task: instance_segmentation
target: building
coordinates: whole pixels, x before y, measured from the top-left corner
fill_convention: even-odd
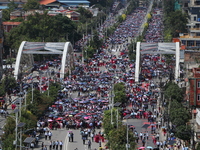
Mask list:
[[[80,13],[77,12],[72,10],[68,10],[70,11],[66,11],[65,14],[67,17],[73,21],[78,21],[79,19]]]
[[[3,61],[2,56],[3,42],[3,31],[2,18],[2,11],[0,11],[0,27],[1,25],[0,30],[0,79],[2,79],[3,73]]]
[[[47,8],[59,8],[64,5],[66,5],[66,6],[68,5],[58,2],[60,1],[54,0],[42,0],[38,2],[41,4],[39,5],[43,5]]]
[[[189,106],[200,107],[200,68],[194,68],[192,69],[192,73],[191,77],[188,77],[189,87],[188,92]]]
[[[84,7],[89,8],[90,2],[86,0],[58,0],[58,1],[67,5],[70,7]]]
[[[186,49],[192,49],[197,48],[195,49],[200,49],[200,12],[200,0],[193,0],[187,1],[183,0],[182,5],[183,10],[187,13],[188,13],[188,23],[187,25],[188,29],[188,33],[181,33],[180,36],[181,43],[186,46]]]
[[[16,27],[20,24],[22,23],[20,22],[3,22],[3,27],[5,32],[9,32],[12,28]]]
[[[17,18],[21,18],[25,19],[25,11],[21,10],[16,10],[10,13],[10,20],[16,19]]]

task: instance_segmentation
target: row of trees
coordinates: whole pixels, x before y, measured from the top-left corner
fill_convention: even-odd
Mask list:
[[[175,83],[173,82],[168,82],[164,88],[165,94],[164,92],[165,97],[168,101],[167,107],[169,108],[165,110],[164,117],[168,122],[171,122],[172,126],[171,130],[169,131],[175,134],[175,136],[183,140],[188,141],[191,139],[192,134],[190,125],[188,125],[189,119],[191,119],[189,112],[183,105],[182,103],[183,101],[183,92],[181,88]]]
[[[33,130],[36,129],[37,120],[41,117],[44,116],[44,113],[48,107],[48,106],[52,104],[55,99],[57,95],[57,91],[60,89],[60,85],[57,83],[50,83],[49,92],[49,96],[47,95],[47,91],[43,93],[40,93],[40,91],[36,89],[34,89],[33,94],[33,102],[32,99],[32,94],[31,89],[26,92],[28,92],[26,100],[26,103],[27,105],[21,108],[21,115],[18,122],[24,122],[25,124],[24,128],[23,126],[23,131],[27,131],[28,132],[23,132],[22,140],[23,142],[25,138],[29,136],[30,132],[31,134]],[[3,130],[5,133],[2,138],[2,145],[3,149],[8,150],[13,150],[15,147],[15,145],[13,145],[13,141],[15,140],[15,119],[14,119],[16,114],[10,114],[7,118],[6,123],[3,129]],[[16,144],[19,145],[19,143]]]
[[[103,127],[106,138],[108,140],[107,145],[109,148],[110,149],[116,150],[121,149],[119,150],[124,150],[126,149],[126,145],[127,143],[130,144],[130,148],[133,149],[137,148],[136,147],[135,138],[133,133],[131,130],[127,129],[129,127],[125,124],[127,123],[123,123],[122,112],[120,107],[118,106],[119,107],[114,107],[109,110],[105,111],[104,112],[103,123]],[[123,104],[127,102],[126,101],[125,87],[123,83],[118,83],[114,85],[114,103],[119,102]],[[128,142],[127,139],[127,131],[128,133]]]
[[[175,0],[166,0],[168,1],[163,1],[164,11],[164,38],[165,42],[171,42],[172,40],[172,38],[180,36],[179,35],[179,33],[185,33],[187,32],[187,28],[186,25],[188,21],[187,20],[187,14],[180,10],[175,10]]]

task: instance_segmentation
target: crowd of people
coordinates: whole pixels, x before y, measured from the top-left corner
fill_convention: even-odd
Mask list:
[[[62,89],[58,91],[58,95],[53,105],[49,106],[48,110],[44,116],[37,122],[38,130],[45,136],[45,140],[50,140],[50,145],[49,149],[58,149],[59,145],[61,150],[63,145],[62,141],[51,141],[51,130],[55,130],[59,128],[63,128],[69,130],[68,135],[69,142],[74,142],[73,132],[70,129],[79,129],[84,144],[88,143],[88,149],[90,149],[93,141],[99,143],[99,148],[105,139],[103,133],[95,133],[96,129],[100,129],[102,125],[103,112],[111,107],[110,103],[111,91],[114,84],[123,82],[126,87],[127,104],[129,105],[122,108],[123,117],[130,113],[132,119],[146,119],[150,124],[151,128],[151,132],[138,132],[136,128],[132,128],[136,138],[136,142],[144,146],[147,141],[152,140],[152,147],[169,150],[173,149],[173,145],[169,145],[168,142],[172,140],[174,141],[174,135],[169,135],[170,139],[167,139],[161,142],[160,133],[161,128],[165,137],[166,136],[167,128],[162,128],[164,125],[160,109],[162,108],[156,106],[159,95],[159,86],[158,79],[163,74],[168,74],[165,78],[169,78],[170,69],[173,69],[173,61],[170,67],[166,62],[166,58],[158,54],[156,55],[146,54],[141,56],[141,64],[140,83],[134,83],[135,63],[128,58],[128,38],[132,39],[137,36],[147,11],[147,7],[138,7],[132,14],[127,16],[126,20],[118,26],[116,30],[103,45],[107,45],[107,47],[101,49],[93,58],[89,59],[87,63],[78,62],[79,57],[75,55],[75,67],[70,76],[66,77],[62,82]],[[145,35],[146,42],[158,42],[162,41],[162,9],[154,8],[151,21]],[[109,23],[114,21],[113,17],[109,17],[101,28],[102,30],[109,25]],[[47,86],[49,81],[47,78],[39,78],[38,81],[42,80]],[[81,45],[86,41],[84,38],[76,45]],[[55,64],[54,69],[59,68],[59,61],[57,66]],[[43,150],[48,146],[43,145]],[[116,50],[109,52],[112,48]],[[51,129],[45,132],[44,129]],[[30,77],[25,77],[28,81]],[[92,139],[88,139],[89,136]]]
[[[163,27],[163,19],[162,21],[163,17],[162,18],[163,14],[163,13],[161,8],[155,8],[152,12],[151,20],[150,21],[148,25],[148,28],[145,34],[145,41],[148,43],[157,42],[155,43],[159,42],[163,42],[163,36],[162,34],[164,25]]]

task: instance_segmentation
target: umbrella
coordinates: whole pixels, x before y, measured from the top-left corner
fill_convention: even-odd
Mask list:
[[[148,124],[145,124],[141,127],[143,128],[147,128],[151,125]]]
[[[89,117],[87,116],[85,116],[84,119],[89,119]]]
[[[177,141],[171,140],[168,142],[168,145],[174,145],[176,142]]]
[[[140,147],[137,149],[145,149],[145,147]]]
[[[64,118],[60,117],[55,120],[62,120]]]
[[[51,114],[47,117],[53,117],[53,115]]]
[[[145,148],[152,149],[154,148],[152,146],[148,146]]]
[[[48,122],[52,122],[53,120],[52,119],[48,119]]]

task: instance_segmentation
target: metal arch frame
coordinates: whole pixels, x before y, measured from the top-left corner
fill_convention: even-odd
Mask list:
[[[140,56],[141,50],[140,52],[141,42],[137,42],[136,53],[136,57],[135,72],[135,82],[139,82],[140,66]],[[177,42],[175,44],[175,53],[176,59],[175,74],[175,80],[177,80],[180,76],[180,44],[181,43]]]
[[[20,46],[18,52],[15,65],[14,76],[16,80],[18,79],[19,69],[21,59],[22,51],[23,53],[23,48],[26,42],[27,41],[23,41]]]
[[[74,64],[73,48],[71,43],[69,42],[65,42],[64,44],[64,48],[62,52],[63,53],[59,53],[59,52],[56,54],[62,54],[61,66],[60,75],[60,79],[64,79],[64,77],[66,62],[67,56],[71,55],[73,55],[69,57],[70,61],[69,59],[69,70],[71,74],[71,59]],[[18,78],[19,70],[21,59],[21,57],[23,53],[23,49],[27,41],[23,41],[20,45],[17,56],[15,65],[14,76],[17,81]],[[26,53],[25,51],[24,53]],[[29,54],[31,54],[30,52]],[[32,54],[34,54],[33,52]]]
[[[60,79],[64,79],[65,67],[66,62],[67,54],[69,54],[73,53],[73,48],[70,42],[66,42],[64,46],[64,48],[62,57],[60,75]],[[69,71],[71,71],[71,64],[69,64]],[[71,59],[70,57],[69,63],[71,63]]]

